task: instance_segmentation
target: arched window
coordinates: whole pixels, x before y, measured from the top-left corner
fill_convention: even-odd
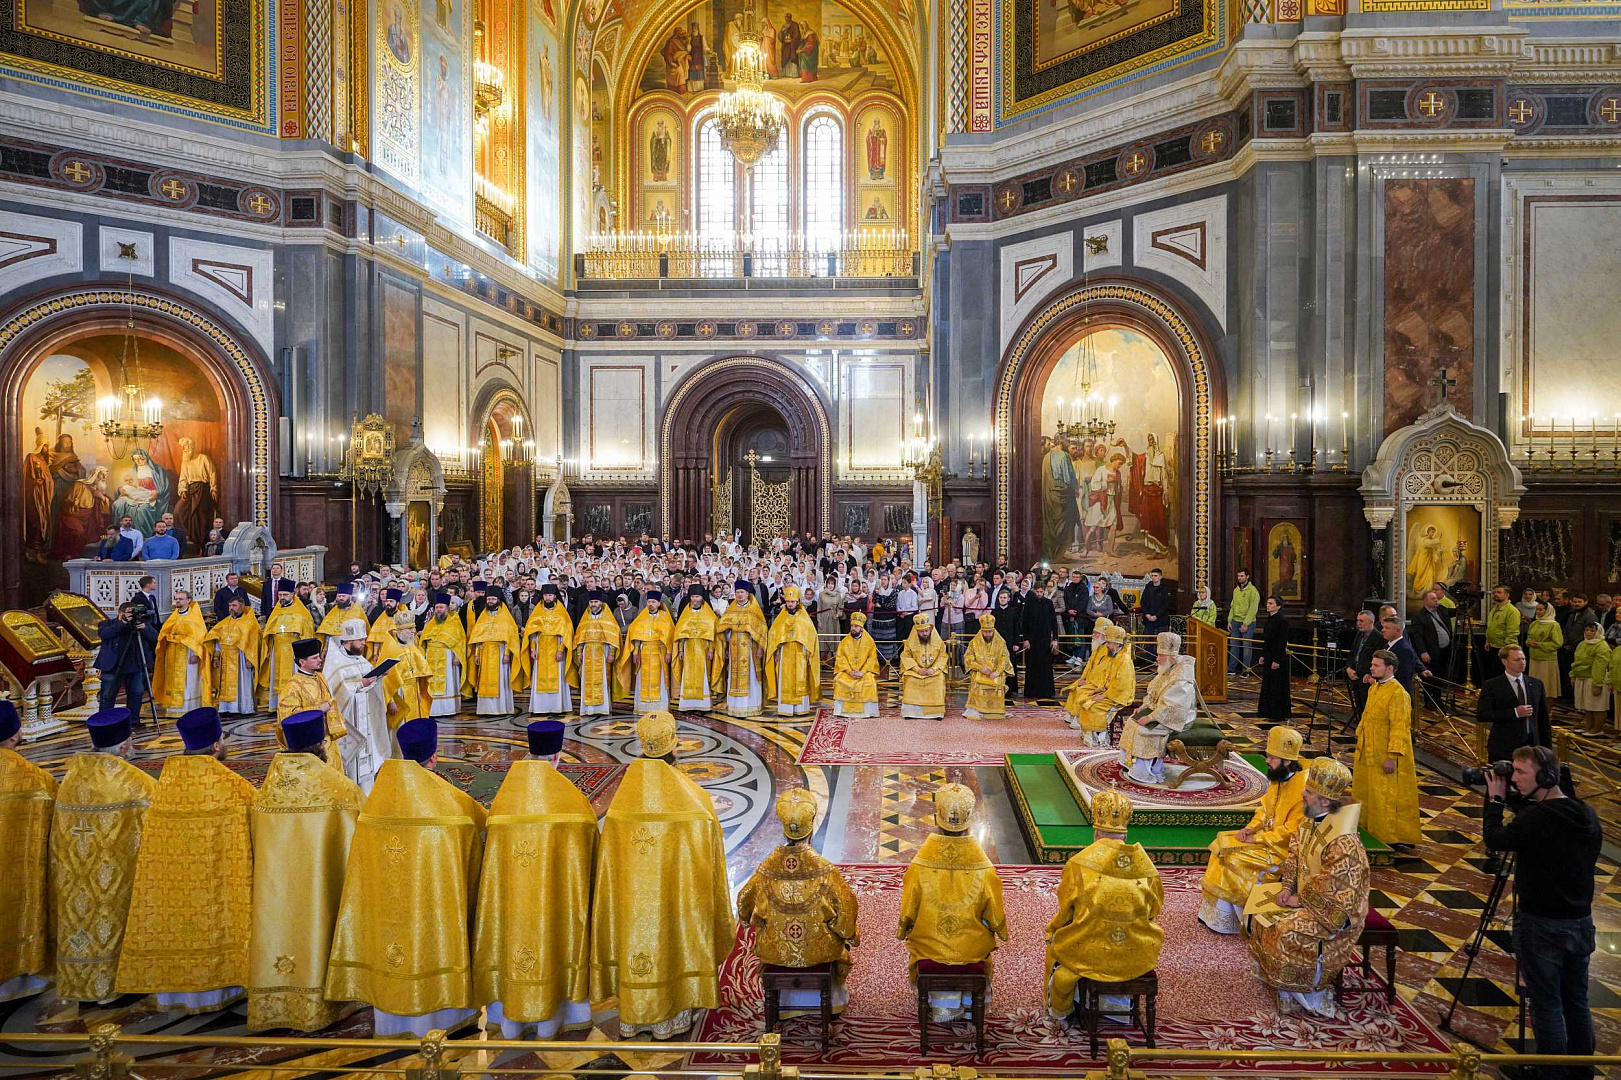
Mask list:
[[[805,123],[803,147],[804,185],[803,214],[807,245],[812,252],[823,253],[837,250],[844,225],[843,175],[844,132],[840,118],[829,110],[816,110]],[[811,271],[817,275],[827,273],[825,258]]]
[[[786,264],[782,256],[789,233],[789,195],[786,139],[782,138],[775,149],[761,158],[751,171],[750,209],[750,226],[758,255],[756,274],[777,275],[785,272]]]
[[[702,238],[730,241],[736,228],[735,158],[722,144],[718,127],[712,117],[700,121],[697,143],[698,147],[697,173],[695,190],[697,231]]]

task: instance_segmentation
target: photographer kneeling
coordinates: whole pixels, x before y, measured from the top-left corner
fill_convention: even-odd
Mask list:
[[[1515,892],[1513,944],[1525,992],[1529,994],[1536,1053],[1589,1055],[1594,1052],[1594,1030],[1588,1002],[1588,965],[1595,946],[1595,931],[1591,913],[1595,872],[1602,836],[1597,816],[1589,806],[1561,791],[1558,757],[1544,746],[1522,746],[1513,751],[1512,775],[1506,778],[1493,769],[1487,776],[1488,799],[1484,817],[1484,840],[1491,850],[1518,853]],[[1591,1077],[1590,1066],[1566,1068],[1519,1069],[1517,1075],[1559,1080]],[[1511,784],[1515,793],[1515,817],[1505,825],[1503,817]]]
[[[127,706],[135,723],[140,724],[140,711],[145,697],[149,692],[148,676],[153,664],[158,635],[151,609],[145,604],[126,602],[120,605],[117,616],[103,620],[98,629],[100,645],[95,662],[96,669],[102,674],[98,702],[102,710],[114,707],[120,686],[125,690]]]

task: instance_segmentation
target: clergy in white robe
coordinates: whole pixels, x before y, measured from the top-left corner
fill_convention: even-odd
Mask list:
[[[381,679],[367,675],[373,666],[364,655],[369,629],[362,618],[346,620],[329,640],[327,654],[321,672],[335,705],[344,719],[346,732],[338,741],[343,771],[365,793],[369,793],[379,770],[391,752],[391,734],[387,723],[386,702]]]

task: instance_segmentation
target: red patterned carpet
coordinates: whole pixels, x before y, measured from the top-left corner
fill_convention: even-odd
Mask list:
[[[835,717],[830,707],[820,709],[798,759],[804,765],[983,766],[1003,766],[1005,753],[1055,753],[1081,746],[1080,732],[1068,727],[1059,708],[1022,705],[1010,706],[1005,720],[965,720],[958,705],[950,704],[943,720],[904,719],[897,708],[883,707],[876,718],[850,719]]]
[[[1447,1052],[1443,1038],[1403,1000],[1387,1007],[1383,993],[1350,994],[1341,1017],[1332,1021],[1279,1016],[1272,999],[1254,977],[1245,940],[1215,935],[1196,922],[1201,871],[1194,869],[1163,870],[1167,903],[1160,919],[1167,938],[1159,963],[1157,1046],[1165,1049],[1273,1049],[1299,1046],[1344,1051]],[[987,1056],[973,1059],[971,1026],[967,1022],[931,1029],[931,1062],[955,1061],[1002,1070],[1068,1073],[1092,1064],[1082,1029],[1048,1017],[1043,1004],[1044,926],[1055,910],[1061,867],[1001,866],[1011,941],[997,952],[987,1023]],[[907,953],[895,936],[904,866],[860,865],[841,868],[861,902],[860,941],[850,979],[850,1005],[835,1023],[832,1051],[824,1058],[817,1053],[811,1020],[796,1018],[784,1022],[784,1059],[795,1064],[854,1069],[908,1068],[920,1063],[914,991],[906,976]],[[758,964],[747,944],[747,929],[722,969],[722,1007],[706,1016],[699,1038],[708,1041],[755,1041],[764,1028]],[[1350,1070],[1269,1062],[1227,1065],[1227,1070],[1253,1075],[1299,1077],[1305,1067],[1314,1075],[1402,1077],[1438,1075],[1444,1067],[1401,1063]],[[1196,1076],[1222,1070],[1209,1061],[1155,1062],[1149,1072]],[[697,1055],[693,1066],[738,1066],[747,1062],[720,1055]],[[1139,1032],[1124,1034],[1135,1047],[1143,1045]],[[1361,985],[1357,977],[1347,973],[1350,987]]]

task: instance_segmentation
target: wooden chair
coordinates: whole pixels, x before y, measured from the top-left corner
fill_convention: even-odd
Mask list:
[[[989,982],[984,963],[961,965],[947,965],[925,960],[918,960],[916,981],[921,1054],[927,1056],[929,1052],[930,993],[937,991],[954,991],[970,995],[972,1020],[975,1030],[976,1055],[983,1056],[985,1049],[985,1004],[989,988]]]
[[[1385,948],[1385,966],[1384,991],[1388,1004],[1394,1004],[1397,996],[1395,982],[1398,931],[1383,915],[1370,908],[1367,914],[1364,929],[1358,940],[1361,953],[1360,967],[1365,978],[1374,979],[1369,955],[1372,948],[1381,947]],[[1346,994],[1342,969],[1335,977],[1335,1001],[1342,1004]]]
[[[1138,978],[1119,982],[1103,982],[1081,978],[1077,984],[1079,1001],[1078,1008],[1084,1012],[1089,1039],[1090,1055],[1094,1060],[1098,1057],[1100,1021],[1104,1016],[1129,1016],[1129,1025],[1143,1032],[1147,1049],[1154,1049],[1157,1005],[1157,973],[1152,970]],[[1128,1012],[1104,1011],[1100,1008],[1102,996],[1127,996],[1132,1000]]]
[[[824,1054],[830,1050],[834,969],[832,963],[803,968],[793,968],[762,964],[761,979],[764,995],[765,1026],[768,1033],[777,1031],[780,1023],[780,1002],[782,992],[790,990],[817,990],[820,997],[821,1049]]]

